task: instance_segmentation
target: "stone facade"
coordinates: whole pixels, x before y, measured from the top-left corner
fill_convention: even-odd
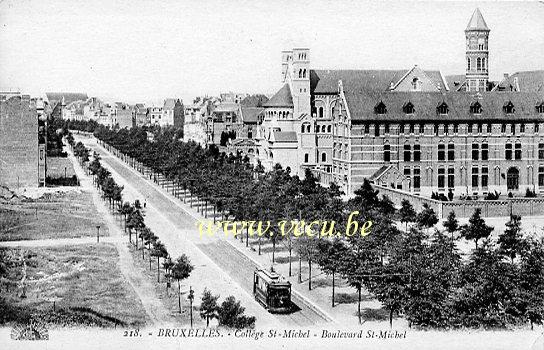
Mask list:
[[[29,95],[23,95],[10,98],[6,100],[0,100],[0,185],[10,188],[27,187],[37,187],[39,183],[39,157],[45,158],[45,148],[39,151],[38,146],[38,116],[35,105],[31,104]]]

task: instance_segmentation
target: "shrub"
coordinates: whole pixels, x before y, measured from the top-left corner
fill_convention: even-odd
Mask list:
[[[246,328],[253,328],[255,324],[255,317],[249,316],[244,315],[245,308],[240,305],[240,301],[237,301],[234,296],[230,296],[224,300],[219,309],[218,314],[219,324],[223,326],[239,329]]]
[[[526,190],[525,197],[528,198],[533,198],[537,197],[537,195],[535,191],[531,190],[528,187]]]

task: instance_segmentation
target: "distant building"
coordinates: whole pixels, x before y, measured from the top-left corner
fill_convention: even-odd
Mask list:
[[[116,125],[121,129],[126,128],[130,129],[134,126],[133,113],[133,107],[125,103],[119,102],[115,102],[116,109],[115,107],[116,113],[116,121],[115,125]]]
[[[184,121],[184,109],[182,101],[179,99],[169,98],[164,100],[164,104],[162,110],[162,118],[160,119],[158,124],[161,126],[165,126],[172,125],[178,127],[183,127]]]
[[[135,126],[140,127],[146,125],[147,119],[148,108],[143,104],[136,104],[133,109],[133,119]]]
[[[237,93],[229,92],[227,93],[222,93],[220,94],[220,98],[221,102],[240,104],[245,98],[249,96],[249,94],[245,93]]]
[[[199,99],[194,103],[184,107],[184,142],[193,141],[205,146],[207,142],[206,126],[207,120],[211,113],[212,103],[210,99]]]
[[[38,187],[41,177],[45,178],[44,174],[40,175],[40,164],[45,164],[45,146],[39,149],[38,142],[38,112],[35,104],[31,102],[29,95],[21,95],[19,96],[13,96],[7,99],[0,98],[0,185],[5,186],[11,189],[23,187]],[[40,108],[43,112],[43,103]],[[46,169],[42,166],[43,171]]]
[[[148,120],[147,124],[152,125],[161,125],[161,121],[163,114],[163,107],[160,107],[154,106],[149,108],[148,113]]]

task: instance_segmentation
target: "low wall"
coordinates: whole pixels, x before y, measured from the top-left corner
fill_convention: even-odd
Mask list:
[[[54,179],[58,178],[62,178],[66,177],[69,178],[76,175],[73,166],[71,162],[68,158],[58,157],[47,157],[46,160],[46,176]]]
[[[420,211],[426,202],[436,213],[438,217],[442,219],[447,217],[450,212],[455,212],[456,216],[460,218],[467,218],[471,216],[477,208],[481,208],[483,217],[502,217],[514,214],[524,217],[529,216],[539,216],[544,215],[544,198],[517,198],[501,200],[488,200],[458,201],[448,202],[435,200],[425,197],[419,196],[406,192],[377,185],[371,185],[383,195],[388,196],[396,206],[400,206],[402,200],[407,199],[414,207],[416,211]]]

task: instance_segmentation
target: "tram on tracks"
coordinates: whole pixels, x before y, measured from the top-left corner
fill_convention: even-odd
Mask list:
[[[275,272],[262,269],[256,269],[254,273],[253,288],[253,292],[256,300],[267,309],[270,313],[288,313],[292,310],[291,295],[291,283]]]

